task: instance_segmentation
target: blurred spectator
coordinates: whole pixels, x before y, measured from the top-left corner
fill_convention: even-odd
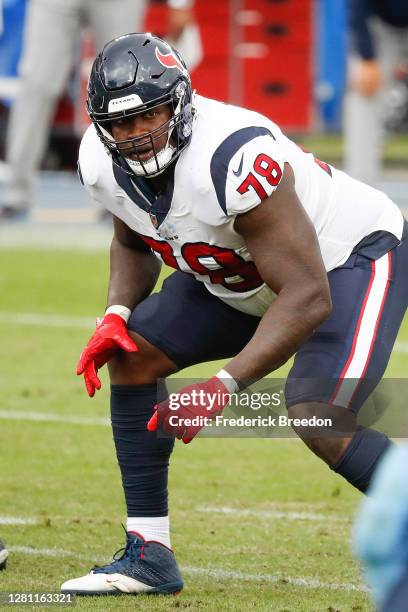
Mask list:
[[[372,589],[375,602],[382,612],[402,612],[408,609],[408,442],[397,446],[393,445],[384,457],[375,474],[367,496],[362,503],[355,527],[354,548],[365,566],[367,581]]]
[[[167,5],[173,10],[169,13],[168,26],[168,38],[174,41],[178,41],[183,34],[185,28],[192,22],[192,11],[194,4],[194,0],[168,0]]]
[[[168,20],[168,32],[166,38],[181,54],[187,65],[190,72],[191,73],[200,62],[203,55],[203,50],[199,30],[194,18],[194,9],[195,0],[166,0],[169,7]]]
[[[11,109],[7,130],[6,147],[6,161],[9,167],[9,175],[0,207],[0,221],[24,218],[32,204],[33,182],[48,143],[49,133],[57,102],[65,87],[75,58],[75,45],[78,41],[78,32],[81,26],[90,26],[94,36],[96,49],[100,50],[106,42],[120,35],[142,29],[144,15],[148,0],[29,0],[25,25],[24,42],[20,70],[20,88]],[[192,0],[168,0],[170,33],[172,40],[183,44],[183,32],[192,20]]]
[[[349,22],[351,38],[351,50],[348,69],[349,73],[349,86],[345,97],[344,120],[345,154],[345,170],[359,180],[371,183],[379,180],[382,162],[383,128],[384,110],[387,93],[392,83],[394,70],[401,59],[408,56],[408,2],[400,0],[349,0]]]

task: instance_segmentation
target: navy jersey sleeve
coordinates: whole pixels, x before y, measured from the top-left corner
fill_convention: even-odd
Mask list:
[[[369,19],[373,12],[372,0],[349,0],[348,7],[348,18],[354,51],[361,57],[364,59],[372,59],[376,56],[374,41],[369,25]]]
[[[226,215],[230,216],[246,212],[258,205],[263,200],[270,196],[277,187],[283,175],[285,159],[273,135],[269,129],[261,126],[243,128],[231,134],[216,150],[211,161],[211,176],[219,204]]]

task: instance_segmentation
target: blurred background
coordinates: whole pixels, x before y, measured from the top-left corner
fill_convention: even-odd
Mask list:
[[[346,166],[350,173],[382,188],[403,208],[408,207],[406,191],[408,150],[408,86],[407,55],[400,53],[392,68],[393,79],[386,83],[378,128],[384,147],[379,169],[366,175],[345,158],[347,145],[344,141],[344,102],[348,78],[347,69],[351,37],[348,12],[356,0],[199,0],[149,0],[134,0],[135,8],[144,12],[137,16],[142,28],[177,41],[173,12],[189,10],[189,18],[195,29],[194,36],[180,40],[180,49],[188,56],[194,88],[201,94],[259,111],[272,119],[292,138],[322,159],[339,167]],[[41,172],[35,177],[28,221],[33,224],[98,224],[103,217],[81,190],[74,177],[79,141],[88,124],[85,108],[86,83],[96,48],[94,30],[85,23],[76,33],[74,60],[63,92],[58,97],[47,143],[39,161]],[[7,159],[7,131],[11,107],[21,87],[19,64],[24,46],[24,28],[31,0],[0,0],[2,23],[0,42],[0,204],[8,204],[4,186],[9,178]],[[365,157],[363,139],[354,131],[363,153],[356,151],[359,157]],[[2,223],[0,234],[7,240]],[[19,229],[17,236],[25,234]],[[28,108],[31,100],[25,100]]]

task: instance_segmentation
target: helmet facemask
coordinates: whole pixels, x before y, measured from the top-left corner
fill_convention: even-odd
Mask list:
[[[143,133],[139,136],[121,140],[115,139],[112,132],[111,120],[98,123],[99,135],[103,143],[115,162],[119,163],[122,168],[130,171],[137,176],[155,176],[161,173],[170,163],[176,150],[175,146],[172,145],[172,136],[174,129],[174,120],[171,116],[170,119],[151,131]],[[127,118],[134,117],[147,111],[156,108],[153,106],[138,112],[128,113]],[[143,154],[149,152],[151,153],[148,159],[143,159]],[[163,137],[167,138],[163,144]]]
[[[87,110],[94,124],[99,137],[115,163],[128,173],[144,177],[153,177],[162,173],[180,154],[189,142],[191,134],[194,111],[192,107],[192,93],[188,73],[181,78],[177,79],[171,91],[144,103],[138,95],[134,96],[133,104],[127,105],[122,110],[111,112],[98,112],[93,109],[89,96],[87,102]],[[172,116],[165,122],[153,130],[142,135],[124,140],[115,140],[112,133],[112,122],[136,116],[166,104],[170,107]],[[143,152],[150,148],[152,155],[147,159],[142,159]],[[164,145],[162,137],[167,135]]]

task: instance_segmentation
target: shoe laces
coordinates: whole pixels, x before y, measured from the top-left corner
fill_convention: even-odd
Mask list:
[[[121,564],[124,561],[132,563],[144,558],[144,553],[145,541],[140,538],[136,539],[129,534],[124,526],[122,525],[126,535],[126,545],[115,552],[111,563],[104,566],[94,566],[91,571],[95,572],[95,570],[99,573],[103,573],[103,570],[110,570],[110,572],[118,568]]]

